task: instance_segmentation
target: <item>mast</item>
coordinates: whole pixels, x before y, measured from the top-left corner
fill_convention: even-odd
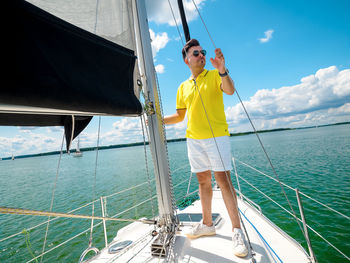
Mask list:
[[[151,46],[151,40],[149,32],[146,9],[144,0],[135,0],[134,13],[136,15],[135,24],[137,51],[145,97],[145,103],[147,107],[150,147],[153,159],[159,212],[159,217],[157,221],[158,229],[158,235],[151,246],[151,252],[153,256],[162,257],[167,256],[172,241],[175,237],[175,232],[177,228],[177,219],[174,214],[174,210],[172,188],[166,143],[166,139],[163,124],[163,119],[160,101],[158,94],[156,78]]]
[[[191,39],[189,30],[187,22],[183,5],[183,1],[182,0],[178,0],[178,5],[181,18],[182,23],[185,36],[186,42],[190,40]]]
[[[172,185],[170,177],[170,171],[168,161],[168,156],[166,146],[166,142],[163,125],[163,118],[157,89],[157,85],[153,60],[151,45],[151,40],[149,32],[147,16],[144,0],[135,0],[137,10],[135,13],[139,18],[135,19],[136,29],[136,38],[139,64],[141,67],[142,82],[144,87],[146,102],[154,111],[154,113],[148,115],[148,125],[150,133],[150,146],[153,159],[156,183],[156,187],[158,199],[159,217],[159,223],[161,226],[174,224],[175,222],[172,191]]]

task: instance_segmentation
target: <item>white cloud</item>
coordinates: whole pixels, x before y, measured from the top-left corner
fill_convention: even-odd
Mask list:
[[[151,29],[149,29],[151,40],[151,45],[152,49],[153,57],[155,57],[160,49],[164,48],[169,41],[170,40],[166,32],[161,33],[157,34]]]
[[[257,91],[249,100],[243,102],[250,116],[254,119],[254,123],[258,123],[257,128],[293,127],[313,125],[327,124],[332,122],[345,121],[350,119],[349,109],[350,93],[350,68],[339,72],[335,66],[317,70],[316,74],[305,77],[301,79],[301,83],[293,86],[288,86],[270,90],[265,89]],[[240,129],[246,129],[250,126],[246,126],[247,118],[240,103],[234,106],[228,107],[225,112],[229,123],[236,127],[242,125]]]
[[[21,133],[30,133],[34,130],[38,129],[40,127],[28,126],[22,126],[18,127],[18,128]]]
[[[262,43],[266,43],[270,41],[272,37],[272,33],[273,35],[274,30],[270,29],[271,30],[268,30],[264,32],[265,36],[264,38],[259,38],[259,41]]]
[[[58,132],[63,133],[64,129],[63,127],[59,126],[54,126],[50,127],[47,127],[47,132],[51,133],[55,133]]]
[[[156,65],[155,68],[156,72],[160,74],[164,73],[164,68],[165,70],[164,65],[160,64],[158,65]]]
[[[56,151],[60,150],[61,143],[61,139],[57,139],[56,137],[49,136],[45,134],[45,128],[38,128],[37,133],[34,133],[28,130],[24,130],[27,132],[22,133],[11,138],[4,137],[0,137],[0,149],[1,157],[8,157],[14,154],[15,156],[19,155],[39,153],[41,152]]]
[[[285,127],[301,127],[327,124],[332,123],[350,121],[350,69],[339,70],[334,66],[319,70],[314,74],[302,78],[298,84],[270,90],[266,89],[257,91],[250,99],[243,102],[257,129],[271,129]],[[0,151],[1,157],[17,155],[61,150],[63,127],[30,129],[24,127],[19,134],[11,138],[7,137],[0,137]],[[100,145],[110,145],[137,142],[143,141],[142,129],[139,117],[119,118],[105,132],[101,131]],[[227,108],[225,112],[229,123],[230,132],[236,132],[252,130],[241,105],[238,104]],[[166,125],[167,139],[184,137],[187,121],[187,116],[183,122],[173,125]],[[80,136],[81,147],[95,147],[97,140],[97,132],[91,133],[84,130]],[[72,148],[76,147],[74,142]]]
[[[263,119],[261,118],[257,119],[253,119],[254,126],[259,130],[265,129],[286,128],[293,128],[314,126],[330,124],[332,123],[347,122],[350,120],[350,102],[344,105],[339,107],[319,110],[313,112],[297,114],[292,116],[286,116],[278,117],[271,119]],[[237,125],[231,126],[230,132],[236,132],[252,130],[251,126],[247,122]]]
[[[143,141],[143,135],[141,125],[140,117],[131,117],[127,118],[123,118],[113,123],[113,129],[101,135],[101,145],[110,145],[128,143],[139,142]]]
[[[171,9],[172,9],[176,20],[177,25],[181,25],[181,20],[177,2],[176,0],[170,0],[171,7],[170,8],[168,0],[146,0],[147,13],[151,21],[153,21],[159,24],[167,24],[171,26],[176,26],[173,16]],[[188,23],[198,17],[198,14],[193,4],[192,0],[185,0],[183,3],[187,20]],[[195,2],[199,11],[203,7],[205,0],[196,0]]]

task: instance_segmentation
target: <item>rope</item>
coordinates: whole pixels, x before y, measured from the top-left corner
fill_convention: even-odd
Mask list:
[[[49,216],[66,218],[87,219],[107,220],[108,221],[129,222],[139,222],[147,224],[154,224],[155,222],[154,220],[142,219],[136,220],[138,219],[127,219],[108,217],[93,216],[85,215],[70,214],[66,213],[55,212],[45,211],[33,210],[17,208],[1,207],[0,208],[0,213],[3,214],[12,214],[23,215],[44,216]]]
[[[140,120],[142,128],[143,139],[144,145],[144,150],[145,162],[147,178],[149,194],[151,198],[152,196],[152,192],[151,181],[149,171],[148,161],[146,147],[146,141],[144,129],[145,129],[144,126],[145,119],[143,115],[144,114],[140,115]],[[152,200],[151,199],[151,203],[152,215],[154,219],[155,217],[155,212]],[[146,130],[147,132],[147,129]],[[148,136],[148,133],[147,134]],[[149,141],[149,138],[148,139]]]
[[[273,249],[269,244],[258,230],[245,215],[244,213],[240,211],[244,217],[251,225],[257,233],[262,239],[263,241],[269,248],[279,260],[279,261],[283,263],[283,262]],[[276,262],[274,258],[273,256],[274,263],[275,262]],[[270,254],[271,256],[271,253]]]
[[[35,255],[34,255],[30,240],[30,236],[28,231],[26,230],[28,229],[24,229],[22,232],[25,236],[25,240],[27,248],[30,254],[34,259],[35,257]],[[35,260],[37,262],[38,262],[36,258]]]
[[[62,157],[63,152],[64,136],[64,132],[63,134],[61,146],[60,154],[59,158],[56,172],[56,176],[53,189],[52,192],[51,202],[50,205],[50,212],[52,211],[55,194],[55,192],[57,184],[59,174],[59,170]],[[50,220],[50,217],[49,217],[47,222],[45,234],[42,250],[42,255],[40,259],[40,262],[42,262],[43,258],[43,254],[45,250],[47,239],[48,232]],[[73,123],[74,121],[74,116],[73,118]]]
[[[300,221],[301,223],[301,220],[285,208],[281,205],[266,194],[257,188],[257,187],[250,183],[245,179],[241,176],[239,176],[242,180],[253,188],[258,192],[268,199],[274,203],[291,216],[297,221]],[[346,255],[340,250],[336,247],[330,242],[326,239],[320,234],[318,232],[308,225],[306,225],[307,227],[322,239],[329,245],[339,253],[347,259],[349,260],[350,258]]]

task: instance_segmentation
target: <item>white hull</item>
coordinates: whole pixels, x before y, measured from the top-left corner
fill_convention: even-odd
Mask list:
[[[239,258],[233,255],[231,236],[231,223],[219,190],[214,190],[212,208],[213,206],[213,213],[219,213],[221,218],[216,227],[217,234],[215,236],[198,238],[193,240],[186,238],[185,233],[191,228],[187,222],[180,227],[180,231],[176,233],[175,245],[173,251],[173,255],[169,262],[232,262],[251,262],[251,254],[244,258]],[[266,218],[255,209],[242,200],[238,200],[239,207],[243,221],[248,233],[255,255],[256,262],[282,262],[301,263],[310,261],[305,251],[299,244]],[[107,249],[103,249],[99,255],[88,262],[100,263],[105,262],[166,262],[165,258],[152,257],[151,252],[151,244],[153,239],[150,234],[154,227],[140,223],[133,223],[118,231],[117,235],[111,244],[112,245],[118,242],[129,240],[133,241],[133,243],[121,251],[115,254],[109,254]],[[195,203],[183,210],[178,212],[178,214],[192,213],[201,214],[201,206],[200,201],[196,201]]]
[[[82,155],[82,152],[74,152],[73,155],[73,157],[82,157],[83,153]]]

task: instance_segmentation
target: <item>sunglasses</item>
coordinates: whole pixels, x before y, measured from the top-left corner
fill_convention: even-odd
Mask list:
[[[204,56],[206,56],[206,52],[207,54],[206,50],[199,50],[201,51],[197,50],[194,50],[193,52],[193,56],[198,57],[200,53]]]

